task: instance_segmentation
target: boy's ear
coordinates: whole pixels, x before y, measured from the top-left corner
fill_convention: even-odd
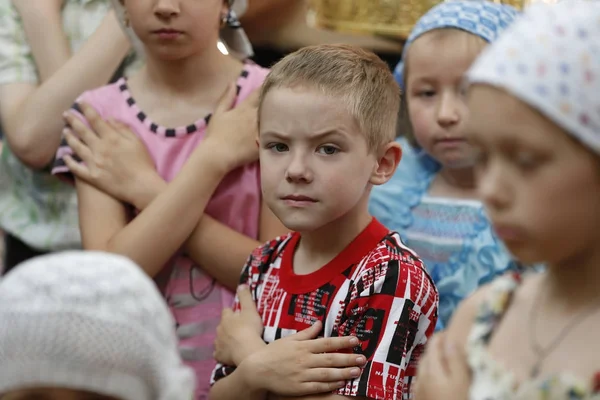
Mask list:
[[[380,155],[369,182],[374,185],[381,185],[387,182],[393,175],[402,157],[402,150],[400,144],[394,141],[387,144],[379,154]]]

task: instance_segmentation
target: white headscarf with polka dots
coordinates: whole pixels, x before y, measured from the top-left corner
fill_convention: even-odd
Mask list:
[[[594,151],[600,155],[600,1],[571,0],[552,5],[544,4],[535,4],[528,8],[520,19],[514,24],[493,44],[485,50],[468,71],[467,78],[469,83],[483,83],[502,88],[536,109]]]

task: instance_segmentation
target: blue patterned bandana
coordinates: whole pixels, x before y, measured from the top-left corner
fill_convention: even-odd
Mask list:
[[[402,59],[405,60],[410,44],[423,34],[436,29],[447,28],[460,29],[480,37],[488,42],[494,42],[501,32],[513,22],[519,14],[517,10],[509,5],[499,4],[484,0],[447,0],[430,9],[425,15],[418,20],[407,40],[403,50]],[[402,88],[404,82],[403,75],[404,63],[401,61],[396,67],[394,73],[396,79]]]

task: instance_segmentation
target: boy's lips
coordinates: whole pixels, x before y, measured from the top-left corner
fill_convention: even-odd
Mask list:
[[[294,207],[303,207],[308,206],[317,202],[318,201],[308,196],[302,195],[288,195],[281,198],[284,202],[286,205]]]
[[[299,201],[316,202],[316,200],[310,197],[303,195],[288,195],[282,198],[284,200]]]

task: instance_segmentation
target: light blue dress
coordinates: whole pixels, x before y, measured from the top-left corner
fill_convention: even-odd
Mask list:
[[[396,140],[402,145],[403,157],[397,170],[391,180],[384,185],[373,187],[369,208],[373,216],[390,229],[398,232],[408,246],[416,252],[425,264],[438,289],[440,301],[438,323],[435,330],[445,329],[458,304],[480,286],[509,270],[515,270],[519,268],[504,246],[494,234],[480,202],[475,200],[463,200],[428,196],[427,192],[434,177],[440,168],[439,164],[425,153],[415,149],[403,138]]]

